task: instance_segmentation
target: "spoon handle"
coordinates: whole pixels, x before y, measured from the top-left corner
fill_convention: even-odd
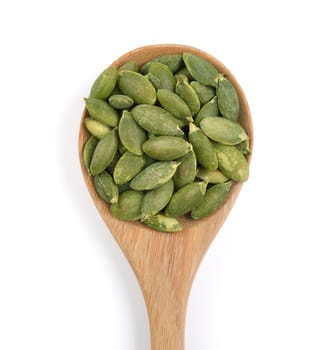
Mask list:
[[[118,236],[119,242],[134,271],[143,293],[149,318],[151,338],[151,350],[184,350],[184,340],[186,309],[189,295],[194,275],[202,255],[197,249],[196,240],[193,235],[186,231],[176,235],[157,232],[148,232],[140,227],[135,230],[135,241],[130,230],[122,230],[123,234]]]
[[[184,350],[185,317],[186,313],[187,296],[185,301],[184,295],[180,295],[178,289],[173,288],[172,284],[163,284],[158,287],[156,286],[149,291],[145,291],[145,299],[149,317],[151,338],[151,350]]]

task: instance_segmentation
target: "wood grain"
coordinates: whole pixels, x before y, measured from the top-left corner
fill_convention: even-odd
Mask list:
[[[83,176],[90,194],[101,216],[128,260],[137,278],[143,293],[149,317],[151,336],[151,350],[184,350],[185,319],[187,302],[193,279],[200,263],[209,246],[224,222],[233,206],[242,186],[239,182],[233,186],[225,203],[217,212],[207,218],[196,221],[184,218],[180,219],[185,229],[178,233],[163,233],[155,231],[139,223],[121,221],[111,216],[107,205],[97,194],[94,188],[92,180],[88,175],[83,163],[82,150],[88,134],[84,126],[84,118],[88,115],[85,108],[82,116],[79,134],[79,155]],[[240,121],[249,135],[251,150],[253,146],[253,131],[251,115],[246,98],[239,84],[229,70],[218,60],[205,52],[189,46],[169,44],[147,46],[131,51],[116,60],[112,65],[119,66],[129,60],[134,60],[140,65],[155,57],[162,55],[189,52],[199,55],[214,64],[221,73],[225,73],[235,87],[240,98]],[[250,162],[251,155],[247,158]]]

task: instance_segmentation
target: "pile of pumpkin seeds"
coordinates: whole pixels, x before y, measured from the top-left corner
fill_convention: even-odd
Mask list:
[[[99,195],[110,204],[110,211],[113,216],[122,220],[134,221],[139,220],[144,224],[158,231],[173,232],[182,230],[182,224],[176,219],[186,214],[196,220],[210,215],[221,206],[226,199],[233,182],[242,182],[248,180],[249,170],[246,154],[250,152],[248,135],[238,120],[240,107],[237,93],[232,83],[209,62],[194,54],[186,52],[182,54],[160,56],[139,67],[135,61],[129,61],[119,68],[111,66],[103,71],[96,79],[91,89],[89,98],[85,99],[88,115],[85,121],[85,125],[91,136],[86,141],[83,152],[84,163]]]

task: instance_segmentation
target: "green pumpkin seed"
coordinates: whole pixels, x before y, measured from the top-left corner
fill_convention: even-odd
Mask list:
[[[118,138],[115,128],[98,141],[96,147],[91,160],[90,169],[91,174],[94,176],[104,171],[107,167],[112,161],[117,151],[118,145]]]
[[[230,81],[221,74],[218,83],[217,92],[218,106],[219,110],[223,117],[235,121],[237,121],[239,117],[240,108],[238,96],[236,90]]]
[[[191,123],[189,131],[189,140],[193,146],[198,162],[204,167],[210,170],[215,170],[218,166],[217,158],[214,149],[213,145],[206,135],[202,132],[200,128],[196,127],[195,125]]]
[[[223,203],[226,199],[230,189],[232,182],[225,183],[221,183],[213,186],[208,189],[201,203],[196,207],[192,210],[191,215],[193,219],[200,219],[208,216],[217,210]]]
[[[180,162],[170,161],[159,161],[150,165],[143,170],[137,175],[134,178],[130,183],[130,188],[141,191],[144,190],[149,190],[154,189],[162,185],[171,179],[175,173]]]
[[[197,81],[192,81],[190,84],[195,91],[199,98],[201,104],[205,104],[208,102],[215,96],[216,92],[214,88],[213,87],[202,84]]]
[[[172,91],[174,91],[175,87],[175,79],[172,73],[169,68],[165,65],[161,63],[157,62],[152,62],[149,67],[148,74],[148,79],[150,79],[154,86],[156,90],[161,89],[166,89]]]
[[[190,109],[192,115],[193,115],[197,114],[200,108],[200,100],[196,92],[192,86],[188,83],[187,79],[180,78],[177,80],[176,87],[176,92],[182,99]]]
[[[90,116],[104,124],[111,127],[115,127],[118,125],[119,117],[117,111],[106,102],[103,100],[95,98],[86,98],[85,101],[86,107],[90,115]]]
[[[153,75],[148,72],[144,77],[148,79],[152,84],[157,91],[157,88],[156,87],[160,86],[161,83],[157,76]]]
[[[111,175],[113,175],[114,169],[116,164],[120,158],[121,156],[120,152],[117,151],[111,163],[107,166],[106,171]],[[119,149],[120,139],[119,141],[118,139],[118,151]]]
[[[146,63],[142,66],[140,70],[142,74],[147,74],[150,66],[152,62],[159,62],[165,65],[169,68],[172,73],[174,73],[178,71],[182,65],[182,55],[178,54],[175,54],[171,55],[165,55],[155,58],[152,60]]]
[[[235,145],[240,143],[248,139],[246,132],[240,124],[225,118],[217,117],[207,117],[200,122],[200,126],[203,132],[211,139],[220,143],[227,145]]]
[[[119,193],[117,185],[115,184],[111,175],[104,171],[98,175],[94,176],[94,184],[96,189],[99,194],[106,202],[111,203],[117,203],[118,201]]]
[[[149,67],[152,62],[153,61],[149,61],[147,62],[141,66],[140,71],[141,74],[146,75],[148,73]]]
[[[119,195],[118,203],[111,204],[110,209],[111,214],[115,217],[122,220],[130,221],[134,221],[140,219],[141,213],[141,207],[144,194],[141,191],[129,190],[124,192]]]
[[[197,171],[197,162],[195,154],[193,150],[191,150],[184,156],[180,159],[181,164],[178,167],[173,179],[174,179],[175,186],[177,189],[182,187],[194,181]]]
[[[167,216],[178,217],[183,215],[189,212],[200,204],[203,199],[206,189],[207,184],[204,182],[197,182],[186,185],[177,191],[172,197],[167,207],[166,208],[165,213]]]
[[[183,64],[182,55],[180,54],[174,54],[170,55],[164,55],[159,57],[155,59],[156,61],[164,64],[168,66],[172,73],[174,73],[180,69],[180,68]]]
[[[245,157],[241,151],[234,146],[228,146],[220,144],[215,144],[214,146],[216,151],[219,167],[220,170],[227,176],[234,181],[243,182],[247,180],[249,176],[249,166],[247,161]]]
[[[159,231],[166,232],[177,232],[182,230],[183,228],[182,226],[177,219],[160,214],[156,214],[158,215],[150,216],[146,217],[143,221],[143,223],[152,228]]]
[[[195,118],[195,122],[197,126],[199,126],[201,121],[202,120],[207,117],[218,116],[219,116],[219,114],[217,102],[217,98],[216,96],[211,99],[211,100],[201,107],[201,108]]]
[[[109,104],[113,107],[117,109],[121,109],[121,110],[130,108],[134,103],[133,99],[128,96],[119,94],[114,94],[116,95],[111,95],[108,100]]]
[[[177,73],[175,76],[176,82],[177,83],[179,81],[184,81],[189,82],[189,79],[186,74]]]
[[[203,168],[199,168],[196,176],[200,179],[208,183],[215,183],[213,184],[223,183],[227,181],[229,179],[219,170],[210,170]]]
[[[250,153],[251,153],[250,147],[250,143],[248,138],[247,140],[244,141],[236,145],[236,146],[242,153],[246,155]]]
[[[130,181],[144,168],[145,164],[145,160],[144,156],[135,155],[128,151],[127,150],[120,158],[115,166],[113,174],[114,180],[116,184],[124,184]]]
[[[149,80],[142,75],[136,72],[124,70],[119,73],[119,79],[118,84],[120,88],[124,94],[130,97],[138,104],[146,104],[153,105],[156,101],[156,91],[154,87]]]
[[[143,219],[147,217],[147,216],[151,216],[156,214],[160,212],[169,202],[174,190],[174,184],[172,179],[167,182],[159,187],[146,193],[143,199],[142,206],[141,210]]]
[[[142,145],[147,139],[146,133],[136,122],[129,111],[123,111],[122,116],[119,123],[119,136],[122,143],[130,152],[136,155],[143,155],[142,149]]]
[[[90,136],[86,142],[83,149],[83,161],[85,166],[87,170],[89,175],[91,175],[90,172],[90,165],[93,154],[95,149],[98,142],[98,140],[96,137],[92,136]]]
[[[118,71],[121,71],[126,70],[131,71],[138,72],[138,66],[136,62],[134,61],[129,61],[127,62],[120,67]]]
[[[190,109],[181,97],[171,91],[165,89],[161,89],[157,91],[157,96],[158,100],[164,109],[171,113],[174,117],[191,121],[193,120]]]
[[[142,148],[144,152],[149,156],[155,159],[160,160],[173,160],[179,158],[183,156],[192,149],[192,145],[183,139],[179,137],[175,136],[160,136],[150,139],[143,144]]]
[[[86,128],[90,133],[92,135],[99,139],[103,138],[103,137],[111,131],[111,128],[100,122],[92,118],[86,118],[85,121],[85,126]]]
[[[117,68],[113,66],[110,66],[101,73],[97,78],[93,84],[90,93],[90,98],[98,98],[104,100],[108,98],[111,94],[116,84],[117,80]]]
[[[189,81],[193,80],[193,78],[190,73],[186,67],[181,68],[175,75],[176,80],[177,79],[182,78],[187,78],[188,82]]]
[[[219,74],[217,70],[211,63],[204,59],[194,54],[188,53],[183,53],[183,59],[186,67],[194,79],[203,84],[211,86],[216,87],[217,85]]]
[[[180,136],[184,134],[178,125],[178,123],[175,119],[169,112],[162,108],[158,106],[153,106],[142,104],[136,106],[132,108],[131,113],[136,122],[145,130],[152,133],[156,135],[173,136]]]

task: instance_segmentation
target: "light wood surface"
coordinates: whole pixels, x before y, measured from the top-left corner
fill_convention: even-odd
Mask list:
[[[87,114],[86,108],[82,116],[79,134],[79,154],[83,176],[92,198],[101,216],[131,265],[143,292],[149,317],[151,336],[151,350],[184,350],[185,317],[187,302],[193,279],[200,263],[209,246],[227,217],[242,187],[240,183],[234,185],[224,205],[210,217],[196,221],[184,218],[180,219],[185,229],[178,233],[163,233],[152,230],[139,223],[121,221],[111,216],[107,204],[99,197],[94,188],[92,178],[88,176],[82,160],[82,150],[88,135],[83,122]],[[219,61],[210,55],[195,48],[181,45],[166,44],[141,47],[128,53],[115,61],[112,65],[119,66],[129,60],[134,60],[140,65],[155,57],[166,54],[189,52],[202,56],[215,65],[220,72],[226,74],[236,88],[240,99],[240,121],[249,134],[251,149],[253,145],[253,130],[251,116],[246,98],[240,86],[229,70]]]

